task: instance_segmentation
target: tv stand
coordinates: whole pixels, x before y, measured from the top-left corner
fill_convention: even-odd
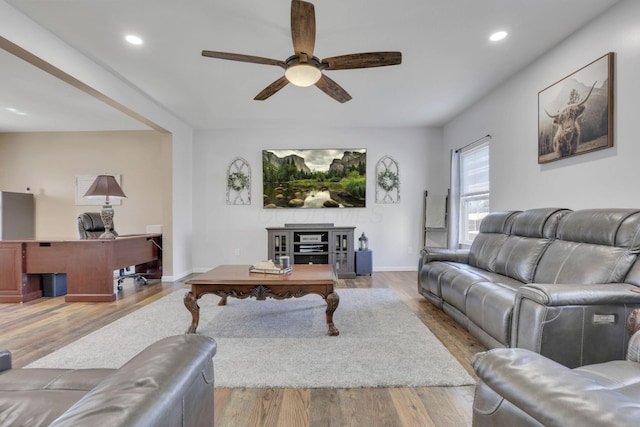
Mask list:
[[[354,227],[336,227],[330,223],[297,224],[287,224],[283,227],[268,227],[268,258],[279,264],[281,256],[289,256],[292,264],[329,264],[334,266],[339,278],[355,278],[354,255]]]

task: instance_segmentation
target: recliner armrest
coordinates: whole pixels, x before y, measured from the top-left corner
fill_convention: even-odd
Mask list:
[[[625,283],[591,284],[563,284],[531,283],[518,288],[514,302],[511,326],[511,338],[509,346],[532,350],[566,366],[574,367],[625,358],[629,337],[626,327],[626,321],[630,311],[640,306],[640,293],[634,292],[635,286]]]
[[[470,249],[457,249],[435,248],[426,247],[420,251],[421,257],[421,265],[435,261],[446,261],[464,263],[468,263]]]
[[[12,361],[11,354],[10,352],[6,350],[2,350],[1,352],[0,350],[0,372],[4,371],[9,370],[12,368]]]
[[[534,352],[523,349],[513,348],[509,349],[496,349],[476,355],[472,362],[475,371],[482,381],[496,393],[513,404],[545,426],[587,425],[592,426],[629,426],[636,425],[640,416],[640,402],[620,393],[605,388],[582,375]]]
[[[539,304],[549,306],[584,305],[627,304],[625,303],[636,304],[640,303],[640,293],[632,291],[638,287],[625,283],[594,284],[590,285],[578,284],[554,284],[530,283],[520,288],[517,293],[516,300],[526,298],[534,301]]]
[[[213,425],[213,360],[217,346],[215,340],[203,335],[185,334],[165,338],[149,346],[100,383],[52,423],[51,427],[68,427],[110,425],[117,426],[146,427],[170,425],[199,426]]]

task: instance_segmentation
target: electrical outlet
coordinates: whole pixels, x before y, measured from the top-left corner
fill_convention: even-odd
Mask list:
[[[239,248],[235,248],[234,251],[234,255],[236,256],[240,256],[240,250]]]

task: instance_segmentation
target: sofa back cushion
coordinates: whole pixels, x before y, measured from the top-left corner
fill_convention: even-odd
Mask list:
[[[555,235],[561,218],[572,211],[566,209],[554,208],[530,209],[520,213],[515,218],[511,228],[511,232],[500,249],[496,258],[495,272],[505,275],[525,283],[531,283],[540,258],[551,242]]]
[[[503,212],[495,212],[488,215],[483,219],[480,225],[479,233],[475,238],[470,249],[469,258],[469,264],[482,269],[493,272],[495,271],[495,263],[496,257],[510,232],[513,221],[520,211],[505,211]]]
[[[535,274],[535,283],[578,283],[587,284],[623,282],[637,257],[640,246],[640,211],[629,209],[592,209],[572,212],[566,215],[559,224],[555,239],[542,256]]]

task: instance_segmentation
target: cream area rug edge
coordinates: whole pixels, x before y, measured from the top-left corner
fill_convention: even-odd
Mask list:
[[[334,322],[341,334],[336,337],[328,336],[325,316],[326,302],[316,294],[297,299],[256,301],[252,299],[240,300],[229,298],[227,306],[218,306],[219,297],[206,295],[199,299],[200,319],[197,333],[212,336],[218,342],[218,351],[214,359],[216,387],[281,388],[332,388],[450,386],[471,385],[476,383],[443,345],[402,301],[393,290],[385,288],[336,289],[341,301],[334,315]],[[184,333],[191,322],[191,315],[182,303],[186,289],[180,289],[32,363],[27,367],[64,368],[118,368],[148,345],[166,336]]]

